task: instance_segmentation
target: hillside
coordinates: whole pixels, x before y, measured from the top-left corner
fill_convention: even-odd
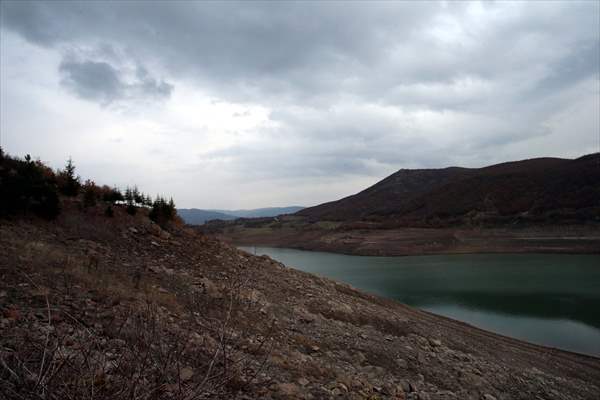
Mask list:
[[[214,220],[220,220],[224,221],[233,220],[237,218],[252,218],[273,217],[284,214],[291,214],[303,209],[303,207],[295,206],[291,206],[289,207],[273,207],[244,210],[206,210],[193,208],[189,209],[178,209],[178,214],[187,224],[194,225],[199,225],[203,224],[207,221]]]
[[[335,201],[304,209],[290,216],[284,216],[277,219],[263,218],[210,223],[202,228],[204,232],[234,244],[287,247],[362,255],[386,255],[391,256],[433,254],[480,253],[600,253],[600,154],[596,153],[572,160],[553,158],[542,158],[504,163],[476,169],[453,167],[441,169],[401,170],[357,194]]]
[[[468,222],[474,219],[483,219],[500,223],[517,218],[526,219],[536,222],[585,222],[597,218],[600,214],[600,154],[592,154],[573,160],[550,158],[542,158],[511,162],[475,169],[453,167],[443,169],[401,170],[359,193],[339,200],[301,210],[296,214],[314,220],[353,221],[362,220],[383,222],[400,226],[430,226],[441,223],[445,225]]]
[[[79,199],[61,199],[61,215],[51,222],[31,216],[0,220],[0,309],[0,392],[3,398],[193,399],[208,398],[249,399],[487,399],[597,399],[600,394],[600,359],[523,343],[358,291],[346,285],[288,268],[264,256],[259,258],[175,224],[164,230],[147,218],[143,210],[132,216],[119,206],[112,217],[106,216],[100,206],[82,209]]]

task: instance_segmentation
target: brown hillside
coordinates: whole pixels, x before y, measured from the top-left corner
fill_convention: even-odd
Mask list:
[[[421,170],[401,170],[356,195],[299,211],[297,215],[307,217],[311,220],[329,220],[340,221],[365,220],[393,222],[398,225],[428,225],[432,220],[453,223],[463,223],[482,216],[495,222],[512,221],[516,217],[542,223],[572,222],[576,223],[593,221],[600,213],[600,154],[593,154],[573,160],[550,158],[542,158],[505,163],[477,169],[453,168]]]

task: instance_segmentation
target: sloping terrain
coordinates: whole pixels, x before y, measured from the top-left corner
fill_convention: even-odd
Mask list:
[[[62,204],[62,212],[54,222],[24,218],[0,220],[0,397],[10,399],[64,398],[129,399],[254,399],[511,399],[599,399],[600,359],[524,343],[358,291],[346,285],[291,269],[265,257],[253,256],[185,228],[173,227],[166,231],[150,221],[143,210],[131,217],[119,206],[110,218],[99,208],[80,209],[77,199]]]
[[[505,163],[477,169],[455,168],[420,170],[401,170],[359,193],[340,200],[301,210],[296,214],[314,220],[355,221],[360,220],[378,221],[397,226],[435,226],[469,222],[477,218],[499,223],[519,218],[537,223],[583,222],[600,216],[600,154],[592,154],[573,160],[550,158],[542,158]]]

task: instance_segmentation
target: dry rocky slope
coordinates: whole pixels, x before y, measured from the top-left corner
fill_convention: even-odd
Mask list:
[[[80,399],[159,399],[333,399],[600,399],[600,359],[520,342],[359,291],[349,286],[286,267],[265,256],[256,257],[186,228],[174,227],[164,230],[149,221],[140,211],[134,218],[117,207],[114,218],[105,217],[100,210],[78,211],[73,206],[52,222],[30,219],[0,220],[0,397],[8,399]]]

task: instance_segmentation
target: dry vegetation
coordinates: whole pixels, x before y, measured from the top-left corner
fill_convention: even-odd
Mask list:
[[[262,381],[259,375],[264,366],[272,344],[271,340],[272,325],[265,321],[266,317],[256,318],[256,303],[242,297],[248,290],[248,279],[242,269],[218,286],[207,280],[190,280],[187,274],[181,275],[171,270],[163,276],[152,276],[140,265],[133,265],[112,252],[108,246],[88,239],[72,240],[69,244],[21,240],[20,235],[31,235],[22,224],[7,223],[3,228],[2,287],[2,348],[0,354],[0,391],[7,398],[77,399],[81,398],[114,399],[152,399],[156,398],[197,399],[251,387]],[[160,235],[148,244],[154,248],[160,239]],[[74,222],[71,218],[65,220],[66,225]]]

